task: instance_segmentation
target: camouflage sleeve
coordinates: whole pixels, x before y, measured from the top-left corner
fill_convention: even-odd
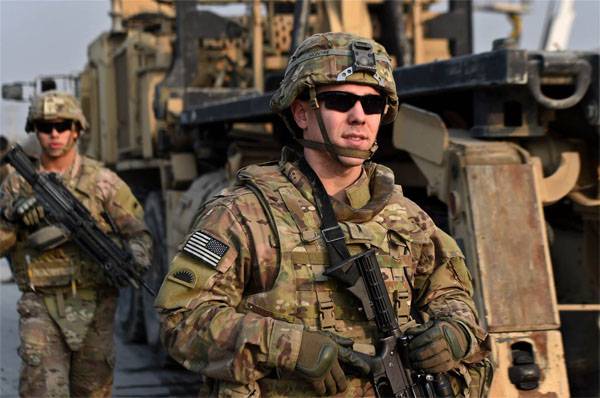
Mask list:
[[[469,358],[477,356],[487,335],[486,331],[481,327],[473,299],[473,286],[471,276],[464,261],[464,257],[455,241],[443,231],[436,227],[435,231],[431,237],[431,241],[422,248],[417,274],[416,283],[419,288],[416,302],[419,309],[431,318],[442,318],[451,319],[460,323],[469,331],[471,339],[471,345],[465,361],[469,362]]]
[[[415,204],[407,200],[409,213],[415,222],[428,238],[413,242],[411,250],[415,257],[415,295],[414,304],[422,314],[425,319],[434,318],[442,318],[451,319],[462,324],[469,333],[471,344],[465,362],[469,362],[471,358],[477,361],[480,357],[479,353],[484,349],[487,332],[481,327],[473,299],[473,288],[472,279],[464,260],[464,256],[454,239],[436,226],[426,213]]]
[[[0,210],[3,214],[0,214],[0,257],[4,257],[14,245],[17,237],[16,232],[16,226],[5,218],[5,216],[12,216],[9,214],[13,203],[18,193],[18,189],[14,186],[16,175],[12,174],[5,179],[0,187]]]
[[[294,325],[268,317],[245,311],[241,304],[247,287],[256,276],[250,273],[257,266],[256,243],[254,234],[249,233],[247,220],[263,210],[250,206],[243,209],[243,214],[230,206],[218,203],[206,209],[196,222],[179,252],[172,261],[155,303],[161,317],[161,337],[170,354],[187,368],[212,378],[246,384],[263,377],[274,368],[293,370],[297,360],[302,332],[302,325]],[[217,247],[216,256],[207,254],[195,244],[196,238],[210,240]],[[269,273],[264,264],[260,264],[260,273]],[[263,228],[268,228],[267,222],[263,222]]]
[[[127,184],[120,179],[115,173],[107,169],[102,169],[98,175],[97,186],[100,192],[106,212],[110,215],[122,237],[126,239],[137,264],[140,268],[140,272],[144,272],[151,266],[152,252],[152,238],[144,222],[144,213],[141,205],[131,191]]]

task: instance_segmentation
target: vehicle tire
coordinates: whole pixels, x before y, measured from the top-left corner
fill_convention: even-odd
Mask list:
[[[144,321],[142,301],[142,296],[140,290],[129,286],[124,288],[120,289],[117,309],[116,314],[116,323],[125,343],[145,343],[146,335],[144,325]]]
[[[152,265],[145,275],[144,278],[147,284],[156,292],[160,289],[163,279],[167,272],[168,265],[166,255],[167,251],[166,244],[166,238],[164,208],[161,192],[155,191],[149,193],[145,200],[144,209],[144,219],[153,240],[153,252]],[[160,327],[158,314],[154,307],[154,303],[155,297],[145,290],[142,291],[143,309],[143,316],[145,325],[146,341],[152,347],[161,349],[160,334],[159,336]]]
[[[188,233],[202,205],[229,185],[226,171],[223,169],[219,169],[204,174],[195,180],[191,185],[187,191],[183,193],[177,205],[173,211],[173,219],[177,221],[171,223],[169,232],[174,242],[181,242]]]
[[[193,185],[202,187],[201,191],[196,191],[197,199],[197,203],[200,205],[211,199],[225,188],[231,184],[224,169],[219,169],[214,171],[206,173],[196,180]]]

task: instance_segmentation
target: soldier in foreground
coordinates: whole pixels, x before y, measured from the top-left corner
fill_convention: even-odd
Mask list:
[[[436,227],[426,213],[403,195],[390,169],[368,161],[377,148],[376,139],[380,124],[394,121],[398,105],[391,62],[384,48],[376,42],[341,33],[316,34],[302,43],[291,58],[283,80],[271,101],[272,109],[281,115],[303,149],[299,155],[284,147],[280,163],[247,167],[239,172],[236,185],[205,205],[173,261],[155,303],[161,315],[163,341],[171,355],[186,367],[208,377],[214,396],[304,396],[325,395],[368,396],[379,395],[371,383],[372,363],[361,353],[375,355],[380,331],[366,316],[369,311],[329,271],[351,257],[373,249],[400,330],[411,337],[407,350],[411,369],[432,374],[446,373],[454,396],[483,397],[492,378],[485,345],[486,333],[480,326],[472,299],[472,283],[461,252],[452,238]]]
[[[22,295],[18,303],[20,343],[19,354],[22,360],[19,390],[22,397],[110,397],[112,388],[114,363],[113,321],[117,303],[118,289],[109,285],[98,264],[94,263],[73,243],[55,235],[56,229],[46,221],[43,207],[37,201],[29,185],[13,170],[6,178],[0,192],[0,257],[9,254],[17,283]],[[83,203],[104,232],[113,234],[109,220],[113,220],[118,232],[115,237],[126,241],[141,272],[150,266],[151,239],[143,221],[143,210],[129,188],[118,176],[95,161],[78,154],[77,141],[88,125],[77,100],[71,95],[55,91],[49,91],[35,97],[30,105],[26,128],[27,132],[35,132],[42,149],[39,167],[39,173],[57,173],[66,187]]]

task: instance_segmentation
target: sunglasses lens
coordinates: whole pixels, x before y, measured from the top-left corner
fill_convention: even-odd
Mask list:
[[[70,120],[66,120],[61,122],[55,123],[55,128],[57,131],[57,132],[61,133],[67,130],[70,130],[72,126],[72,121]]]
[[[366,115],[367,114],[382,114],[385,108],[386,102],[386,98],[382,96],[376,95],[369,95],[361,97],[361,104]]]
[[[342,112],[347,112],[355,105],[356,101],[360,101],[365,114],[380,114],[384,111],[386,103],[386,98],[379,95],[371,95],[359,96],[345,92],[337,92],[334,91],[317,94],[317,98],[324,103],[325,107],[331,110]]]
[[[36,122],[35,124],[35,128],[38,132],[48,134],[52,131],[53,125],[52,123],[42,122]]]
[[[358,98],[352,94],[343,92],[326,92],[317,95],[317,98],[323,102],[326,108],[336,111],[341,112],[346,112],[352,108],[356,102]]]
[[[55,129],[59,134],[72,128],[72,120],[67,120],[59,122],[51,122],[39,121],[35,123],[35,127],[37,131],[41,133],[50,134]]]

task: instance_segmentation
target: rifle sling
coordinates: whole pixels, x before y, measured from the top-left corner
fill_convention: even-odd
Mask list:
[[[321,233],[326,246],[330,262],[330,266],[338,265],[351,257],[345,242],[344,234],[337,221],[331,200],[324,187],[321,181],[305,159],[306,158],[302,157],[299,161],[299,168],[303,174],[307,177],[313,188],[313,195],[315,199],[315,204],[321,219]]]

